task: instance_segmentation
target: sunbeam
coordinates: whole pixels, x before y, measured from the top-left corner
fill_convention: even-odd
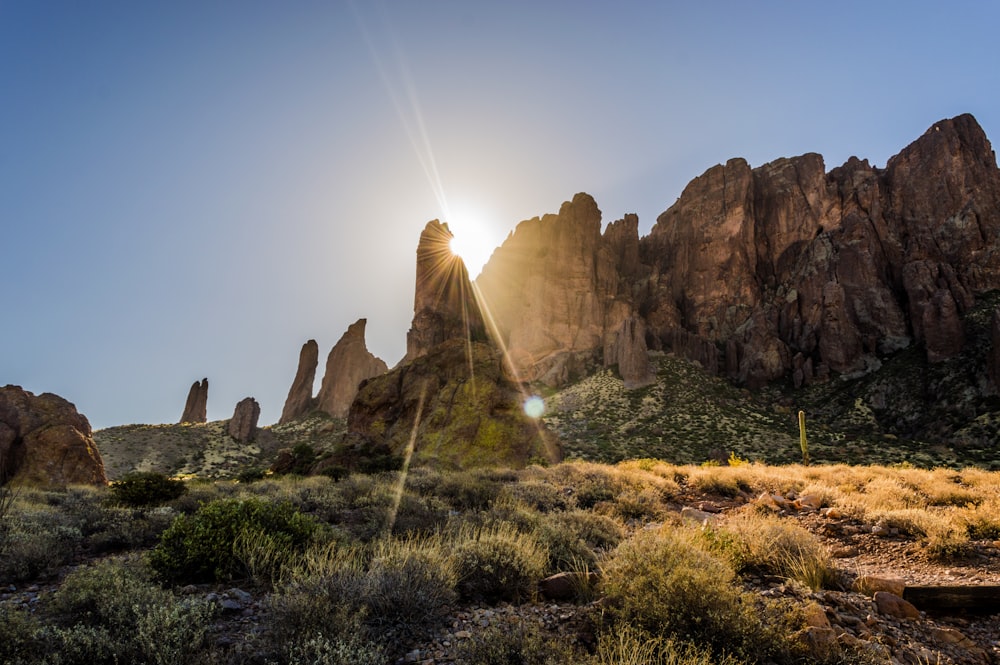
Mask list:
[[[416,414],[413,425],[404,454],[404,458],[387,521],[386,537],[390,536],[394,527],[405,486],[409,466],[415,449],[417,436],[426,396],[427,385],[425,381],[421,387],[421,391],[419,395]]]

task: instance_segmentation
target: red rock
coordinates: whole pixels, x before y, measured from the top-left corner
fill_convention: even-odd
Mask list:
[[[77,411],[74,405],[57,395],[46,393],[37,396],[16,386],[8,385],[0,389],[0,482],[12,479],[31,484],[55,485],[80,484],[102,485],[108,483],[103,462],[93,439],[89,421]]]
[[[316,400],[317,408],[335,417],[346,417],[361,383],[366,380],[385,373],[388,369],[386,363],[368,351],[365,341],[366,319],[360,319],[349,327],[331,350],[326,363],[326,370],[319,393]]]
[[[233,416],[229,422],[227,430],[232,438],[243,443],[247,443],[255,439],[257,431],[257,426],[260,413],[260,407],[257,401],[251,397],[246,397],[236,405]]]
[[[308,340],[301,349],[296,374],[287,396],[279,422],[281,424],[290,422],[306,415],[315,408],[315,401],[312,394],[316,371],[318,364],[318,343],[314,340]]]
[[[915,619],[920,617],[920,613],[914,605],[895,594],[887,591],[878,591],[874,594],[873,599],[879,612],[886,615],[903,619]]]
[[[203,423],[207,422],[208,379],[204,378],[200,383],[196,381],[191,386],[181,419],[179,423]]]
[[[655,383],[656,377],[649,360],[648,351],[645,340],[645,326],[641,319],[633,316],[624,320],[605,353],[605,366],[616,365],[625,387],[628,391]]]

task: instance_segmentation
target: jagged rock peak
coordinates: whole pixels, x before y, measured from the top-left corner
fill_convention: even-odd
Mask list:
[[[345,417],[361,383],[366,380],[385,373],[388,369],[386,363],[369,352],[365,342],[366,319],[362,318],[350,326],[331,350],[326,363],[325,373],[319,394],[316,400],[316,408],[336,417]]]
[[[191,386],[181,419],[179,423],[203,423],[207,422],[208,379],[204,378],[200,383],[196,381]]]
[[[78,412],[73,404],[57,395],[46,393],[36,396],[18,386],[8,385],[0,389],[0,486],[11,480],[31,484],[54,485],[83,484],[102,485],[108,482],[102,458],[93,440],[91,427],[87,418]]]
[[[316,371],[318,366],[319,351],[317,341],[310,339],[301,348],[296,374],[288,393],[279,422],[283,424],[305,416],[315,408],[315,401],[312,394]]]
[[[601,211],[590,194],[578,193],[569,201],[562,203],[558,214],[548,214],[521,222],[488,262],[476,283],[497,325],[497,330],[509,353],[510,361],[523,379],[542,381],[550,385],[561,385],[585,372],[588,365],[603,360],[600,355],[622,323],[634,311],[631,280],[644,271],[634,263],[638,255],[638,219],[633,214],[611,225],[602,238]]]
[[[233,416],[228,425],[228,434],[234,439],[242,443],[247,443],[255,439],[260,411],[260,404],[253,397],[247,397],[236,404]]]
[[[416,252],[416,281],[414,301],[414,317],[407,335],[407,352],[403,362],[408,362],[425,354],[439,344],[450,339],[459,338],[485,339],[485,327],[464,262],[450,251],[450,241],[453,235],[446,224],[433,219],[425,227],[420,236]]]

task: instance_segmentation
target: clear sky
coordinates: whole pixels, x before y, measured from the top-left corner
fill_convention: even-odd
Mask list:
[[[285,2],[0,0],[0,383],[66,396],[99,428],[118,424],[174,422],[180,417],[190,383],[209,377],[209,419],[229,418],[238,400],[253,395],[262,405],[261,425],[276,422],[295,371],[300,346],[311,337],[320,343],[321,362],[350,323],[367,316],[369,349],[392,365],[402,357],[412,309],[416,242],[427,220],[449,220],[453,231],[498,245],[520,220],[553,211],[580,190],[594,195],[607,222],[638,212],[643,235],[694,176],[736,155],[756,166],[779,157],[819,151],[830,169],[855,154],[879,166],[938,120],[971,111],[994,141],[1000,136],[999,4],[990,2],[473,2],[463,1]]]

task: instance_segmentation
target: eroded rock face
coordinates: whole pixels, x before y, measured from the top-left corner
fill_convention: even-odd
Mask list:
[[[229,435],[238,442],[247,443],[255,439],[260,411],[260,405],[253,397],[246,397],[237,404],[227,429]]]
[[[924,343],[931,362],[953,357],[963,346],[959,316],[972,306],[974,294],[1000,286],[998,257],[1000,229],[1000,176],[990,144],[974,119],[967,115],[939,122],[879,170],[855,158],[826,174],[818,154],[780,160],[752,169],[741,159],[711,169],[687,187],[677,203],[660,216],[650,235],[640,241],[641,258],[652,271],[641,307],[655,343],[680,353],[693,347],[690,334],[725,351],[724,367],[734,378],[755,386],[790,374],[797,385],[814,380],[813,368],[848,374],[865,370],[879,355],[893,352],[915,341]]]
[[[0,483],[13,480],[30,484],[54,485],[83,484],[101,485],[108,483],[103,462],[94,442],[89,422],[71,403],[54,394],[46,393],[37,396],[17,386],[10,385],[0,388]]]
[[[613,341],[625,319],[633,315],[632,280],[642,275],[645,269],[638,262],[638,217],[631,215],[610,225],[603,237],[601,233],[601,213],[592,197],[581,193],[562,205],[559,212],[521,222],[500,248],[496,249],[476,283],[497,325],[501,339],[519,376],[527,380],[539,380],[551,385],[560,385],[574,378]]]
[[[315,340],[308,340],[301,349],[296,374],[287,396],[282,412],[279,423],[284,424],[305,416],[315,408],[315,401],[312,394],[319,354],[318,345]]]
[[[325,372],[320,391],[316,399],[316,408],[336,417],[345,417],[356,395],[360,384],[365,380],[385,373],[388,369],[386,363],[369,352],[365,342],[366,319],[361,319],[352,324],[332,349],[327,359]]]
[[[196,381],[191,386],[181,419],[179,423],[203,423],[207,422],[208,379],[204,378],[200,383]]]
[[[645,325],[639,317],[632,316],[623,321],[615,336],[613,341],[606,350],[605,365],[616,365],[626,389],[631,390],[655,383],[656,377],[649,360],[648,351],[645,340]]]
[[[461,468],[498,465],[523,468],[532,457],[544,457],[554,462],[560,458],[558,447],[522,410],[521,395],[516,384],[506,376],[502,354],[488,343],[451,338],[418,357],[364,383],[350,408],[348,426],[351,436],[358,437],[366,447],[387,447],[395,457],[406,458],[411,445],[412,463],[433,464],[439,468]]]

